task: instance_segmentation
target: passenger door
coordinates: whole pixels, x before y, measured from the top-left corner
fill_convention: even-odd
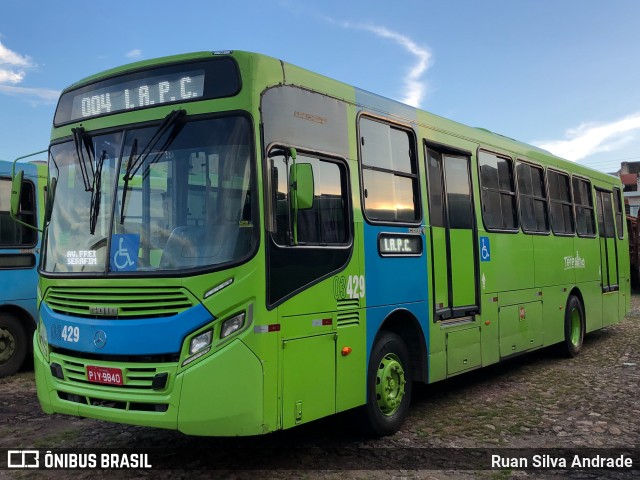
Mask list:
[[[429,203],[431,226],[435,320],[444,320],[469,316],[479,313],[479,305],[477,283],[477,256],[476,227],[473,212],[473,199],[471,192],[470,157],[439,152],[427,146],[426,153]]]
[[[610,324],[617,321],[618,309],[619,276],[618,265],[618,249],[611,194],[611,191],[596,189],[596,201],[600,248],[600,259],[601,283],[603,295],[603,317],[604,325]]]

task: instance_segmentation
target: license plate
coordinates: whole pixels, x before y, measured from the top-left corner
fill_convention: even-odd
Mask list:
[[[88,381],[94,383],[99,383],[113,385],[123,385],[122,369],[117,368],[90,366],[86,366],[86,372]]]

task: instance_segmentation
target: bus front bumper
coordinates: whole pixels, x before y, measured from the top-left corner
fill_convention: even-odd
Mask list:
[[[60,413],[128,424],[178,430],[186,434],[216,436],[254,435],[268,432],[263,420],[263,375],[262,364],[252,351],[239,339],[233,341],[218,351],[178,373],[178,364],[156,364],[108,362],[91,360],[52,353],[48,362],[40,350],[37,330],[33,338],[34,366],[38,399],[44,412],[49,414]],[[131,384],[122,387],[89,383],[86,378],[86,365],[92,365],[122,369],[123,377],[140,375],[153,369],[161,374],[167,373],[167,383],[163,389],[152,389],[148,381],[144,386]],[[60,367],[53,367],[62,372],[63,380],[53,375],[51,366],[54,362]]]

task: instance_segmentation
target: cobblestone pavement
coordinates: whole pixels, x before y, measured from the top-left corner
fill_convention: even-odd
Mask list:
[[[357,435],[345,414],[325,419],[288,431],[260,437],[227,439],[188,437],[176,432],[129,426],[59,415],[50,416],[42,413],[36,398],[32,372],[24,372],[7,379],[0,379],[0,448],[113,448],[170,447],[181,453],[203,448],[209,451],[231,447],[252,452],[274,449],[281,451],[297,448],[300,454],[280,466],[274,457],[271,471],[113,471],[38,472],[0,471],[0,478],[95,478],[101,475],[111,478],[249,478],[260,477],[283,478],[427,478],[431,479],[462,478],[500,479],[505,478],[565,478],[567,474],[555,471],[525,472],[512,469],[497,471],[460,471],[400,470],[404,462],[394,457],[413,448],[530,448],[534,449],[559,448],[640,448],[640,295],[633,295],[630,315],[620,324],[587,335],[581,355],[572,359],[561,358],[549,348],[429,386],[416,385],[410,415],[402,430],[393,436],[372,440]],[[296,469],[296,465],[339,465],[344,453],[360,449],[373,452],[349,471]],[[568,471],[570,478],[640,478],[640,470],[630,471]],[[377,455],[389,463],[385,470],[371,470],[369,462]],[[199,465],[196,459],[184,467],[196,469]]]

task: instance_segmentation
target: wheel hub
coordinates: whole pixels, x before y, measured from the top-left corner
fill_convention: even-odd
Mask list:
[[[376,387],[377,403],[380,410],[384,415],[389,416],[394,414],[399,408],[405,393],[405,387],[406,381],[404,371],[398,357],[394,354],[387,354],[381,361],[378,367],[376,378]]]
[[[571,313],[571,327],[570,340],[573,346],[578,346],[580,343],[581,323],[580,314],[577,309],[573,309]]]
[[[15,340],[13,336],[9,330],[5,329],[0,329],[0,363],[3,363],[9,360],[13,356],[15,349]]]

